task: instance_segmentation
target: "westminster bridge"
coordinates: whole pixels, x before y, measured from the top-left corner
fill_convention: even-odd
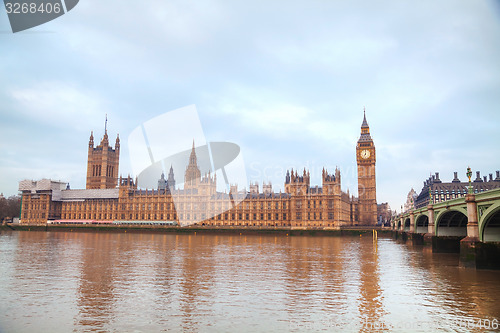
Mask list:
[[[478,193],[470,193],[463,197],[437,203],[418,209],[413,209],[393,217],[391,221],[391,228],[396,231],[396,237],[401,237],[404,241],[409,240],[416,244],[423,244],[432,247],[432,252],[460,252],[460,264],[465,267],[490,268],[500,268],[500,188]]]

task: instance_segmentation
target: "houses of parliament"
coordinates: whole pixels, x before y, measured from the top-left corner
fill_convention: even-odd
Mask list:
[[[358,181],[358,197],[351,196],[341,190],[341,174],[337,168],[332,174],[323,168],[322,175],[322,186],[311,187],[309,171],[287,170],[284,182],[284,192],[275,193],[270,185],[264,185],[261,192],[257,184],[250,184],[250,190],[239,191],[234,187],[227,193],[218,192],[216,188],[217,179],[215,175],[200,175],[194,142],[184,175],[183,187],[178,187],[172,167],[166,179],[164,174],[159,175],[157,189],[141,189],[131,177],[118,177],[120,140],[117,135],[114,148],[110,144],[106,126],[102,141],[95,147],[93,132],[89,138],[86,184],[86,189],[70,189],[68,184],[48,179],[19,181],[19,189],[22,193],[21,215],[20,222],[29,224],[110,222],[122,224],[170,222],[182,226],[195,226],[252,228],[333,229],[357,225],[376,225],[377,216],[375,165],[376,161],[375,146],[370,134],[370,129],[364,113],[360,136],[356,146]]]

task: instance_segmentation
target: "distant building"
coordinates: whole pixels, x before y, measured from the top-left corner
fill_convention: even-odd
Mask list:
[[[415,209],[415,203],[417,199],[418,195],[414,189],[412,187],[407,196],[407,199],[404,205],[403,212],[409,211],[410,210]]]
[[[309,171],[287,171],[284,184],[285,193],[274,193],[271,183],[264,183],[261,194],[258,183],[250,184],[250,192],[238,191],[237,185],[231,185],[229,193],[216,192],[216,174],[202,175],[198,166],[194,142],[184,175],[184,187],[177,189],[172,166],[167,179],[161,173],[157,189],[139,189],[136,182],[130,177],[118,177],[120,143],[118,135],[114,149],[109,144],[106,126],[104,137],[96,148],[92,132],[89,140],[86,189],[70,189],[66,183],[44,179],[38,181],[24,180],[19,183],[19,189],[22,193],[21,223],[47,223],[50,219],[70,222],[103,221],[178,221],[183,225],[194,224],[216,226],[266,227],[313,228],[335,228],[354,225],[375,225],[378,220],[387,221],[390,210],[387,204],[383,204],[378,212],[376,200],[375,165],[375,148],[366,119],[364,114],[360,137],[356,148],[358,167],[359,199],[341,190],[341,176],[338,168],[331,174],[324,168],[322,174],[322,186],[311,186]],[[237,204],[233,200],[235,196],[243,196],[242,201]]]
[[[161,178],[158,181],[158,190],[161,191],[166,191],[175,190],[175,182],[173,170],[173,168],[171,165],[168,177],[168,179],[165,179],[165,177],[164,173],[161,174]]]
[[[454,171],[454,177],[452,181],[447,183],[444,183],[440,180],[438,171],[436,173],[424,181],[424,185],[420,193],[416,199],[415,208],[421,208],[427,206],[429,202],[432,194],[432,203],[436,203],[453,199],[465,196],[468,192],[469,181],[463,182],[458,179],[458,173]],[[496,170],[496,178],[493,178],[493,174],[489,173],[489,177],[485,176],[482,179],[479,171],[476,172],[476,177],[471,183],[474,193],[478,193],[497,188],[500,188],[500,172]]]
[[[390,207],[388,203],[386,202],[387,203],[382,203],[377,205],[377,212],[378,220],[377,224],[380,225],[389,225],[392,217],[392,212]]]

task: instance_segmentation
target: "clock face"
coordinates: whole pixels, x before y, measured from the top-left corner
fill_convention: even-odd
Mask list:
[[[368,159],[370,156],[370,151],[368,150],[362,150],[360,154],[361,158],[366,159]]]

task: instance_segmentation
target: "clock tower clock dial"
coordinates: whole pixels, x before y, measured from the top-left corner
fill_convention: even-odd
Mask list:
[[[375,155],[375,146],[370,134],[369,126],[366,120],[366,115],[364,111],[363,122],[361,126],[361,134],[357,144],[356,150],[358,175],[358,214],[359,212],[358,221],[360,225],[375,225],[377,221],[376,182],[375,171],[376,156]]]

